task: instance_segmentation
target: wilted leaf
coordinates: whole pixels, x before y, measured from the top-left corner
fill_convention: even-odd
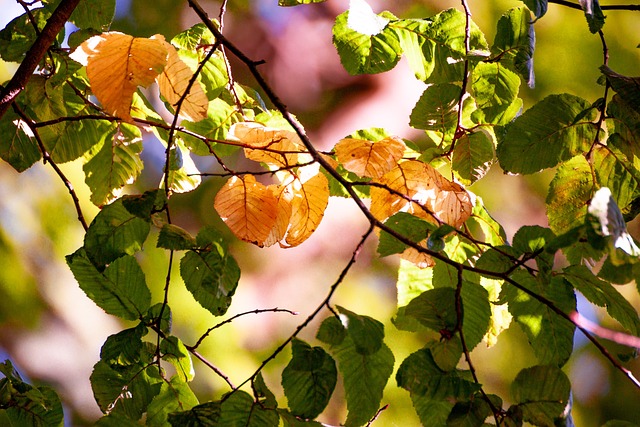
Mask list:
[[[438,171],[428,164],[418,161],[408,161],[399,164],[380,179],[379,183],[388,187],[393,193],[385,188],[377,187],[371,188],[371,211],[373,215],[382,220],[400,211],[411,213],[419,217],[431,220],[435,219],[453,226],[458,227],[468,219],[471,214],[472,208],[471,196],[463,187],[444,178]],[[408,198],[403,198],[395,192],[404,195]]]
[[[348,170],[361,177],[379,178],[392,169],[403,156],[406,146],[400,139],[392,137],[388,137],[380,141],[374,142],[362,139],[346,138],[341,140],[334,148],[338,161]]]
[[[163,42],[159,39],[137,38],[118,32],[108,32],[90,38],[79,46],[70,57],[75,60],[87,66],[87,73],[92,91],[107,112],[120,117],[125,121],[132,122],[130,111],[133,95],[138,86],[148,87],[162,71],[166,64],[168,52]]]
[[[214,206],[221,218],[236,236],[242,240],[253,243],[259,246],[263,246],[276,222],[278,211],[278,201],[272,192],[264,185],[256,181],[254,175],[247,175],[243,177],[235,176],[229,179],[215,197]]]
[[[161,41],[168,53],[166,65],[163,70],[156,79],[161,94],[175,109],[179,101],[184,97],[179,114],[185,118],[195,122],[207,118],[208,99],[198,80],[195,80],[189,89],[189,93],[185,96],[189,83],[193,76],[193,71],[180,58],[176,49],[170,43],[166,42],[162,35],[155,35],[150,39],[156,39]]]

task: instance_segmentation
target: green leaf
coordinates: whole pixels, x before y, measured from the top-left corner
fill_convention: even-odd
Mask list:
[[[177,34],[171,39],[171,43],[185,52],[196,50],[200,45],[209,44],[213,44],[215,40],[214,36],[204,23],[199,23]]]
[[[390,217],[384,224],[388,227],[411,240],[418,243],[426,239],[428,232],[434,230],[435,226],[413,215],[404,212],[400,212]],[[408,246],[396,239],[385,231],[381,231],[378,247],[378,254],[382,257],[403,252]]]
[[[149,309],[143,319],[146,324],[156,324],[163,333],[167,334],[171,334],[172,322],[172,313],[170,308],[168,305],[161,303],[157,303]]]
[[[444,371],[436,364],[431,352],[427,347],[410,354],[401,364],[396,374],[396,379],[398,386],[410,391],[412,395],[423,396],[428,399],[441,400],[449,399],[462,400],[468,400],[474,393],[480,389],[480,385],[465,377],[467,372],[458,370]]]
[[[191,157],[189,152],[180,138],[175,138],[174,145],[170,153],[175,153],[175,159],[180,161],[175,163],[170,162],[170,168],[168,174],[168,180],[169,188],[172,193],[184,193],[189,192],[195,189],[201,184],[201,178],[200,173]],[[164,188],[165,181],[163,176],[162,181],[162,188]]]
[[[91,28],[102,31],[108,31],[115,14],[116,4],[116,0],[97,0],[99,1],[85,2],[80,2],[73,12],[69,20],[77,26],[77,27],[82,29]]]
[[[546,13],[548,5],[548,0],[522,0],[536,17],[536,20],[540,18]]]
[[[188,250],[197,247],[196,240],[189,232],[178,226],[171,224],[164,224],[159,234],[158,238],[157,247],[172,250]]]
[[[179,377],[185,382],[194,380],[195,374],[192,361],[189,353],[185,346],[180,339],[174,336],[170,336],[163,339],[160,343],[160,352],[163,354],[162,359],[168,361],[174,366]]]
[[[510,117],[505,117],[505,111],[509,110],[512,104],[516,101],[519,90],[520,82],[520,78],[513,72],[499,62],[491,63],[479,63],[473,70],[471,74],[471,86],[477,107],[480,111],[475,113],[476,115],[481,112],[484,123],[506,124],[514,118],[515,114]]]
[[[505,273],[513,269],[515,261],[520,255],[513,247],[505,245],[496,246],[484,252],[476,262],[476,267],[480,269],[498,273]],[[493,278],[493,276],[488,276],[486,277]]]
[[[171,426],[176,427],[215,427],[219,426],[218,422],[220,418],[221,410],[221,406],[220,402],[208,402],[196,406],[187,411],[179,412],[175,412],[168,415],[168,420]]]
[[[554,420],[560,417],[569,403],[571,386],[569,380],[562,370],[554,366],[535,366],[520,371],[511,386],[511,394],[518,407],[522,410],[524,420],[535,425],[555,425]]]
[[[412,111],[410,118],[410,126],[418,129],[431,130],[439,132],[443,134],[452,134],[456,129],[458,117],[457,107],[461,89],[455,84],[445,83],[447,84],[438,84],[429,86],[420,97]]]
[[[506,241],[506,234],[502,226],[492,217],[484,206],[483,200],[479,196],[475,196],[475,203],[470,217],[468,221],[478,225],[483,233],[485,242],[495,246],[504,244]]]
[[[279,416],[275,408],[268,408],[254,402],[253,398],[247,393],[243,391],[236,391],[231,394],[222,402],[220,416],[217,427],[233,427],[237,426],[256,427],[277,427],[279,424]]]
[[[434,399],[419,394],[411,393],[410,396],[415,410],[423,426],[445,426],[449,415],[455,404],[446,400]]]
[[[117,132],[104,139],[101,143],[96,145],[86,156],[87,161],[83,167],[86,176],[85,181],[91,190],[91,201],[98,206],[109,203],[121,193],[123,187],[135,181],[143,170],[143,163],[140,157],[143,148],[140,130],[130,125],[122,124]]]
[[[606,18],[599,4],[599,0],[579,0],[580,3],[584,11],[590,32],[594,34],[599,32],[602,28],[604,24]]]
[[[500,296],[501,302],[507,302],[509,311],[525,333],[534,352],[540,363],[558,366],[564,365],[571,355],[573,348],[573,339],[575,326],[530,295],[512,285],[502,286],[502,291]],[[518,270],[511,276],[513,280],[528,290],[541,296],[552,302],[557,308],[568,314],[576,309],[576,299],[572,288],[560,277],[555,277],[549,284],[542,284],[524,270]]]
[[[118,365],[123,366],[127,366],[141,363],[141,357],[143,349],[143,343],[142,338],[148,333],[147,328],[141,324],[136,327],[123,330],[116,334],[109,336],[103,345],[100,352],[100,359],[113,367]]]
[[[467,281],[463,281],[461,292],[463,320],[462,329],[468,349],[471,350],[477,346],[482,340],[489,328],[491,316],[491,307],[487,290],[480,285]]]
[[[410,316],[416,319],[423,325],[437,332],[446,331],[453,332],[457,324],[457,319],[455,299],[455,288],[444,287],[427,290],[411,301],[406,307],[404,313],[406,316]]]
[[[408,61],[410,67],[413,71],[417,79],[424,81],[430,76],[435,67],[434,51],[436,46],[436,42],[431,35],[430,29],[433,23],[430,20],[418,19],[407,19],[393,22],[391,26],[397,33],[401,47]]]
[[[295,6],[303,4],[307,4],[320,3],[327,1],[325,0],[278,0],[278,5],[283,7],[290,6]]]
[[[293,339],[292,344],[292,357],[282,374],[282,385],[292,414],[307,419],[314,419],[325,409],[334,390],[337,380],[337,372],[335,363],[332,357],[319,347],[313,347],[298,339]]]
[[[522,7],[509,9],[498,21],[495,39],[491,51],[493,56],[499,58],[501,63],[513,68],[525,81],[529,87],[533,87],[535,83],[535,78],[533,66],[533,58],[535,47],[535,39],[534,28],[531,22],[530,12],[526,9]],[[525,2],[531,10],[534,10],[530,4],[533,1]],[[546,0],[544,0],[544,9],[546,12]],[[538,18],[541,16],[536,13]]]
[[[434,361],[441,370],[446,371],[451,371],[455,369],[462,356],[463,352],[462,342],[458,336],[454,336],[450,338],[443,338],[439,340],[435,340],[429,341],[425,347],[430,350]]]
[[[393,370],[394,360],[393,354],[387,345],[383,343],[376,353],[368,354],[359,353],[350,333],[341,343],[333,348],[333,353],[338,362],[339,371],[343,377],[348,413],[347,419],[345,423],[345,427],[351,427],[363,425],[375,415],[379,408],[384,388]]]
[[[550,272],[553,266],[554,259],[553,254],[544,251],[546,245],[554,240],[556,236],[550,229],[538,226],[524,226],[519,229],[514,236],[513,241],[513,248],[520,254],[530,255],[531,254],[537,254],[535,258],[537,266],[541,273],[546,273]]]
[[[321,324],[318,331],[317,335],[317,339],[330,345],[340,345],[343,341],[347,335],[347,332],[341,321],[335,317],[327,317]]]
[[[399,61],[402,50],[397,33],[389,28],[385,28],[380,32],[373,35],[364,34],[350,28],[348,15],[352,12],[347,11],[337,17],[333,29],[333,42],[337,50],[344,68],[352,75],[381,73],[391,70]]]
[[[368,316],[358,315],[348,310],[343,307],[337,306],[342,324],[353,341],[356,351],[360,354],[366,356],[371,355],[378,352],[383,345],[384,331],[384,325],[380,322]]]
[[[108,415],[101,418],[97,421],[95,425],[99,427],[139,427],[139,423],[133,420],[122,414],[113,412]]]
[[[633,163],[629,161],[625,155],[613,144],[605,146],[595,146],[592,151],[593,166],[599,186],[609,188],[611,195],[618,205],[623,208],[628,207],[637,195],[639,185],[638,180],[640,176]]]
[[[190,409],[199,403],[197,398],[184,379],[180,376],[173,376],[170,381],[163,381],[159,392],[148,405],[146,421],[146,426],[156,426],[161,427],[167,424],[169,414],[175,412],[182,412]]]
[[[227,310],[237,287],[240,276],[240,270],[235,260],[219,242],[216,232],[211,229],[205,229],[198,234],[196,239],[200,248],[188,251],[182,259],[180,265],[180,272],[186,286],[200,305],[216,316],[223,315]]]
[[[217,98],[210,101],[206,119],[195,122],[183,121],[182,125],[187,130],[191,131],[200,136],[207,139],[203,140],[192,135],[184,133],[183,138],[185,144],[195,155],[204,156],[208,156],[215,152],[217,153],[220,148],[227,149],[224,145],[216,142],[226,139],[228,131],[232,124],[236,123],[242,120],[242,116],[237,113],[236,107],[229,104],[221,99]]]
[[[99,361],[94,368],[90,378],[95,399],[103,412],[121,413],[134,420],[138,420],[147,409],[148,405],[160,391],[163,380],[159,375],[157,366],[132,365],[124,368],[115,369],[111,367],[104,361]]]
[[[6,61],[19,63],[23,61],[26,53],[31,47],[35,41],[36,37],[36,33],[34,26],[41,30],[43,29],[51,13],[43,8],[31,9],[30,14],[23,14],[9,22],[6,26],[0,33],[0,57]],[[33,21],[29,17],[33,17]]]
[[[584,265],[573,265],[564,269],[564,276],[566,280],[585,296],[589,301],[598,306],[606,308],[609,315],[616,320],[630,333],[636,336],[640,335],[640,320],[637,312],[630,302],[623,297],[612,285],[596,277]]]
[[[220,96],[229,82],[227,73],[225,60],[221,52],[217,51],[209,59],[202,68],[199,75],[200,81],[210,102]],[[207,53],[205,49],[198,49],[197,45],[191,48],[187,47],[178,51],[179,57],[195,72],[198,68],[200,63],[204,60]],[[200,35],[208,38],[213,36],[203,24],[197,24],[202,26],[202,31]],[[193,40],[184,40],[187,44],[192,44]],[[212,44],[212,41],[204,44]]]
[[[0,121],[0,132],[3,136],[0,140],[0,157],[12,166],[17,172],[22,172],[30,167],[42,157],[41,152],[35,139],[29,136],[31,132],[25,122],[21,120],[13,110],[9,109]]]
[[[484,177],[489,170],[494,160],[494,136],[482,127],[470,133],[466,133],[460,138],[456,142],[452,158],[452,169],[459,182],[465,185],[470,185]]]
[[[491,407],[482,395],[476,395],[475,399],[464,402],[458,402],[451,411],[446,424],[447,426],[456,427],[480,427],[485,425],[484,420],[488,417],[493,414]],[[491,394],[490,398],[493,404],[499,408],[502,406],[502,400],[497,396]]]
[[[558,168],[555,176],[551,182],[546,200],[547,214],[551,230],[557,235],[563,234],[585,223],[588,202],[591,198],[594,188],[593,177],[589,163],[583,156],[578,156],[564,163]]]
[[[616,73],[612,69],[605,65],[601,65],[600,69],[607,79],[611,86],[617,93],[629,106],[637,112],[640,113],[640,77],[629,77]]]
[[[552,167],[577,155],[588,151],[596,136],[596,126],[592,122],[596,117],[596,111],[591,110],[580,120],[576,122],[576,117],[591,107],[586,101],[573,95],[562,94],[560,95],[551,95],[539,102],[508,126],[505,135],[498,141],[497,155],[503,170],[510,172],[528,174]]]
[[[119,199],[101,210],[91,223],[84,239],[84,247],[89,258],[97,267],[105,266],[122,255],[132,255],[140,250],[150,231],[150,225],[148,221],[133,214],[123,204],[124,199]]]
[[[150,306],[151,296],[145,280],[144,274],[134,257],[125,255],[113,261],[101,273],[89,259],[84,249],[81,248],[73,254],[66,257],[69,266],[81,288],[87,295],[91,299],[107,313],[129,320],[140,319]]]
[[[283,423],[283,427],[323,427],[323,424],[316,421],[312,421],[306,420],[299,418],[283,409],[278,409],[278,413]]]

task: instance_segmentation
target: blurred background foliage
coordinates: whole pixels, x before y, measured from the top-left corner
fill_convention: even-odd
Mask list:
[[[64,263],[64,256],[82,245],[83,231],[64,186],[47,165],[37,164],[21,175],[0,162],[0,353],[0,360],[9,357],[29,380],[52,384],[61,394],[71,425],[91,425],[99,415],[89,384],[89,376],[105,338],[123,327],[86,299]],[[322,4],[279,9],[276,0],[229,0],[224,31],[250,58],[266,61],[261,68],[280,97],[299,118],[319,148],[328,150],[341,138],[360,128],[385,127],[392,133],[416,141],[424,136],[408,126],[409,113],[425,87],[415,80],[403,60],[399,67],[382,75],[352,77],[343,70],[330,38],[334,18],[348,8],[348,0],[330,0]],[[333,199],[318,231],[301,247],[284,250],[276,248],[262,249],[229,238],[243,274],[228,316],[258,308],[288,308],[301,314],[271,313],[245,316],[215,331],[198,350],[235,382],[240,384],[324,298],[368,225],[352,202]],[[601,39],[588,31],[583,12],[550,3],[548,13],[536,23],[535,88],[521,87],[526,109],[551,93],[573,93],[591,102],[602,96],[602,87],[596,84],[603,59]],[[573,384],[576,426],[598,426],[610,418],[640,421],[639,394],[618,371],[614,370],[578,335],[576,353],[566,368]],[[422,337],[396,330],[390,321],[395,309],[395,259],[377,259],[374,242],[369,242],[332,302],[385,322],[388,341],[398,362],[423,345]],[[492,214],[502,223],[510,236],[522,225],[546,225],[544,201],[552,170],[525,178],[504,175],[495,165],[491,174],[470,189],[483,197]],[[198,21],[185,2],[170,0],[118,0],[113,30],[146,37],[159,32],[169,38]],[[535,363],[519,327],[512,327],[491,350],[479,347],[472,354],[480,379],[488,390],[507,395],[506,387],[520,369]],[[640,75],[640,13],[608,10],[604,33],[610,51],[610,68],[624,75]],[[222,180],[208,177],[196,191],[171,198],[173,222],[193,232],[210,223],[227,233],[213,209],[213,197]],[[175,333],[190,345],[208,328],[220,322],[194,302],[175,271],[170,294]],[[387,9],[399,17],[427,17],[449,7],[460,7],[458,0],[397,0],[370,2],[376,12]],[[390,386],[383,401],[391,404],[375,424],[385,426],[419,426],[407,392]],[[167,252],[157,249],[152,235],[140,257],[155,298],[160,301],[167,268]],[[491,43],[499,15],[521,3],[514,0],[470,1],[473,18]],[[128,192],[135,193],[159,185],[164,148],[149,135],[144,150],[145,169],[141,180]],[[202,400],[217,399],[227,388],[221,379],[197,361],[195,386]],[[99,210],[90,203],[79,162],[62,165],[81,198],[85,216],[90,220]],[[266,381],[273,390],[280,390],[279,375],[290,354],[287,350],[266,367]],[[321,419],[333,425],[344,419],[345,410],[339,389]],[[20,11],[14,0],[0,0],[1,27]],[[232,61],[235,80],[250,86],[254,84],[247,71]],[[10,78],[16,65],[0,62],[0,82]],[[195,159],[201,171],[216,172],[216,165],[209,160]],[[626,295],[637,308],[640,304],[633,285],[627,285]],[[301,338],[312,342],[318,322],[305,329]],[[202,2],[211,16],[218,15],[220,3]],[[630,350],[606,344],[614,354],[630,354]],[[601,313],[587,310],[582,314],[597,321]],[[632,224],[630,231],[638,239],[640,228]],[[638,375],[640,362],[631,367]],[[626,4],[603,0],[601,4]]]

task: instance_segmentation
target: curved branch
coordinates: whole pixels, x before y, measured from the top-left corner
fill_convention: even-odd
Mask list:
[[[59,5],[48,20],[42,31],[26,55],[13,77],[0,93],[0,117],[1,119],[10,106],[25,87],[28,81],[40,62],[55,39],[57,35],[62,29],[77,6],[80,0],[62,0]]]

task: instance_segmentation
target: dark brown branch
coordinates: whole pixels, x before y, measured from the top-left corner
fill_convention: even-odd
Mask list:
[[[62,0],[59,5],[48,20],[42,31],[26,55],[13,77],[0,93],[0,119],[2,118],[10,106],[25,87],[28,81],[42,59],[78,4],[80,0]]]
[[[636,11],[640,11],[640,5],[600,5],[601,10],[619,10]],[[548,3],[556,4],[578,10],[583,10],[580,4],[573,3],[566,0],[548,0]]]

